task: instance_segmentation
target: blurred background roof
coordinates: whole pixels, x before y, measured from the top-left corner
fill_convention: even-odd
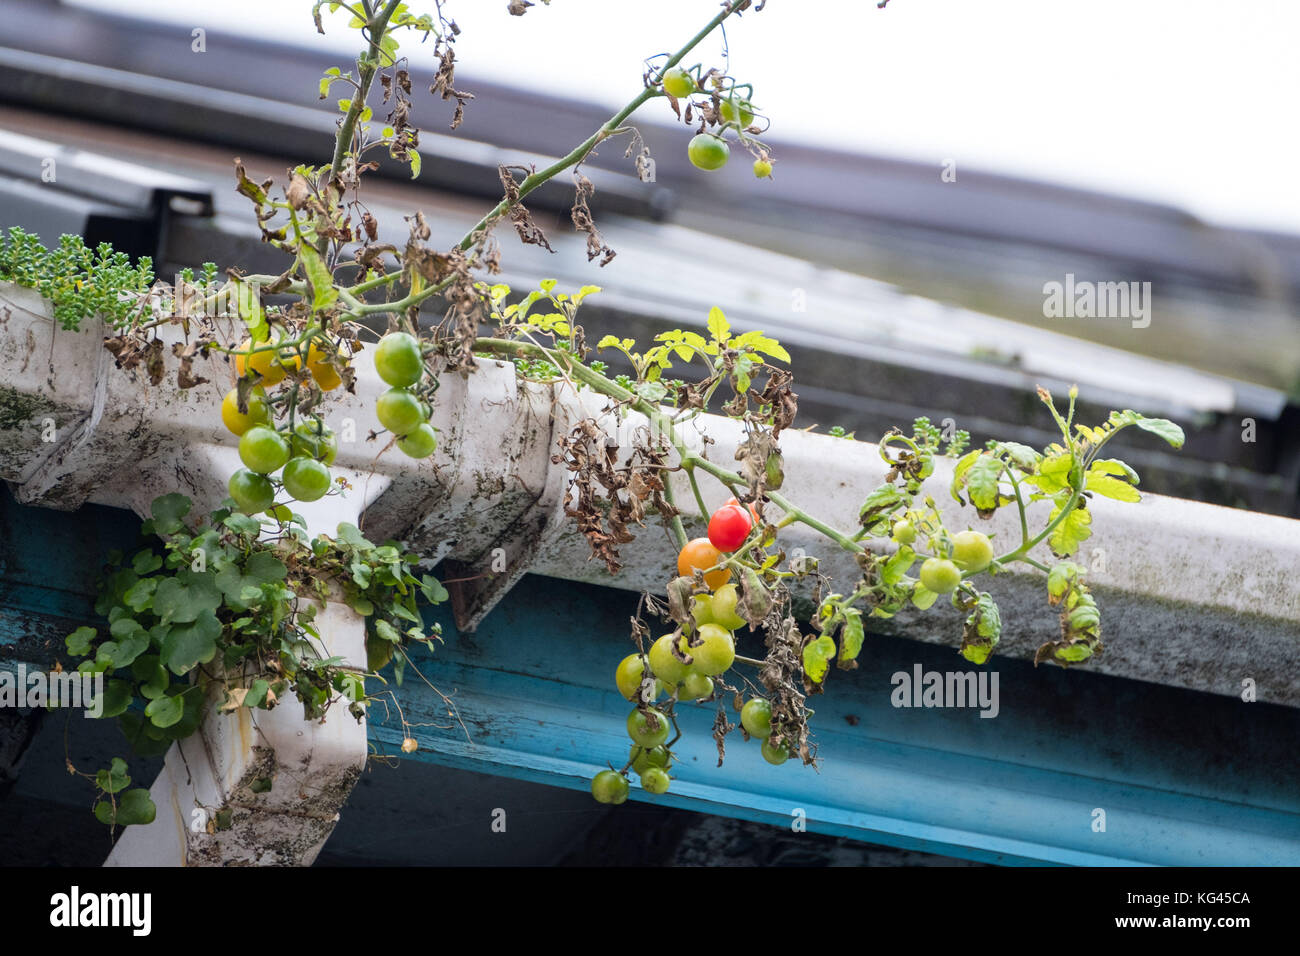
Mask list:
[[[716,174],[693,169],[665,102],[650,103],[635,119],[655,164],[653,182],[639,182],[618,140],[590,159],[598,225],[619,256],[604,270],[588,264],[568,222],[569,185],[549,183],[528,202],[558,253],[505,243],[505,279],[519,287],[553,275],[565,286],[597,282],[607,290],[587,307],[587,327],[644,336],[678,325],[701,324],[710,305],[722,305],[736,325],[764,328],[789,343],[800,375],[801,424],[843,427],[867,438],[917,415],[953,420],[981,440],[994,434],[1039,443],[1050,438],[1031,390],[1080,384],[1087,415],[1123,405],[1177,418],[1190,432],[1182,454],[1126,447],[1151,490],[1295,514],[1300,452],[1294,397],[1300,389],[1300,193],[1270,165],[1294,151],[1295,124],[1273,121],[1282,89],[1295,89],[1296,61],[1275,48],[1300,14],[1268,3],[1239,4],[1228,17],[1204,4],[1005,4],[977,12],[957,2],[893,3],[882,11],[872,3],[826,4],[813,19],[782,3],[742,19],[700,46],[697,57],[755,83],[755,100],[771,117],[776,177],[757,182],[738,159]],[[316,94],[323,69],[346,64],[355,39],[339,13],[320,38],[298,4],[133,2],[130,18],[102,0],[9,0],[0,28],[0,194],[6,221],[40,229],[48,241],[69,230],[155,257],[161,274],[208,259],[269,272],[278,263],[258,241],[245,202],[233,192],[230,159],[240,153],[254,177],[281,176],[290,163],[323,161],[337,113]],[[538,164],[569,151],[638,87],[644,57],[668,48],[712,3],[665,1],[645,23],[610,5],[571,1],[511,19],[497,2],[449,9],[460,24],[458,86],[475,93],[462,128],[449,133],[450,105],[427,95],[414,99],[425,168],[415,184],[396,166],[366,187],[366,199],[400,242],[403,215],[423,207],[439,242],[453,242],[499,194],[498,163]],[[1043,285],[1066,278],[1152,283],[1152,323],[1137,329],[1128,320],[1045,318]],[[430,58],[408,41],[416,90],[432,78]],[[41,152],[63,156],[55,183],[41,181]],[[1088,70],[1061,69],[1067,49],[1088,49]],[[186,184],[142,188],[165,171]],[[977,17],[982,45],[965,42]]]

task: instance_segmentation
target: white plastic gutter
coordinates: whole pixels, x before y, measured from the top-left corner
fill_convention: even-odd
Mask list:
[[[362,352],[355,395],[330,393],[322,409],[340,440],[334,471],[353,485],[347,497],[297,506],[313,532],[332,533],[339,520],[357,520],[370,538],[402,537],[431,562],[450,559],[474,578],[452,587],[460,627],[471,630],[525,572],[658,593],[675,573],[675,545],[656,521],[623,549],[625,570],[611,578],[562,511],[569,473],[550,461],[558,440],[585,416],[597,417],[622,448],[640,416],[621,424],[604,414],[606,399],[592,392],[518,384],[511,364],[484,360],[472,376],[444,375],[433,411],[441,442],[432,460],[416,462],[366,435],[380,429],[372,409],[384,386]],[[1300,646],[1300,521],[1149,494],[1137,505],[1093,499],[1093,533],[1078,559],[1089,566],[1103,612],[1105,653],[1086,667],[1099,672],[1236,697],[1250,680],[1259,700],[1300,707],[1300,670],[1293,665]],[[42,298],[29,290],[0,284],[0,476],[23,502],[70,510],[90,501],[146,513],[153,497],[177,489],[195,499],[195,514],[216,506],[237,463],[235,441],[220,421],[219,402],[234,381],[233,367],[218,357],[194,366],[210,383],[182,392],[115,369],[96,321],[77,334],[57,329]],[[212,779],[180,787],[171,772],[182,756],[191,773],[198,756],[173,748],[154,798],[178,836],[165,850],[119,846],[119,861],[198,861],[204,854],[246,859],[256,848],[231,846],[225,834],[192,834],[193,809],[237,802],[278,816],[275,827],[300,827],[303,838],[279,840],[287,862],[309,862],[324,820],[336,812],[365,757],[365,728],[306,734],[282,706],[268,715],[298,730],[270,726],[259,711],[254,734],[232,734],[233,718],[210,716],[202,734]],[[789,430],[782,437],[788,495],[836,527],[855,528],[860,503],[886,472],[875,445]],[[1004,574],[986,585],[1001,605],[1004,630],[998,653],[1025,658],[1058,633],[1055,612],[1047,606],[1040,573]],[[1016,515],[1005,510],[985,523],[946,492],[951,469],[941,462],[926,486],[953,527],[975,526],[1009,543],[1019,536]],[[260,773],[267,755],[259,740],[270,743],[278,768],[310,768],[313,785],[339,798],[324,803],[286,786],[258,796],[245,792],[250,773]],[[960,627],[957,611],[938,605],[928,613],[908,612],[881,626],[910,638],[958,646]],[[853,560],[798,524],[781,532],[788,554],[799,547],[845,588],[857,577]],[[704,415],[698,425],[714,439],[715,460],[729,463],[740,429],[728,419]],[[336,652],[364,669],[361,623],[341,607]],[[694,501],[684,476],[676,475],[677,505],[693,511]],[[704,476],[706,505],[713,508],[729,494]],[[1031,506],[1031,520],[1045,521],[1046,503]],[[689,531],[704,533],[697,515],[687,514]],[[339,707],[325,724],[353,720]]]

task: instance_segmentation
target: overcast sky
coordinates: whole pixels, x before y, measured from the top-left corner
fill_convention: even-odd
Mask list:
[[[849,149],[935,163],[952,158],[962,167],[1009,173],[1173,203],[1214,222],[1300,233],[1300,116],[1296,106],[1300,87],[1300,1],[1266,0],[892,0],[884,11],[872,0],[769,0],[766,10],[728,26],[731,73],[755,85],[755,102],[773,119],[773,139],[793,137]],[[464,73],[618,107],[636,94],[645,57],[677,47],[718,9],[715,0],[556,0],[517,19],[505,14],[506,0],[447,0],[444,7],[463,29],[457,56]],[[309,18],[310,0],[76,0],[82,5],[240,32],[276,30],[289,42],[331,43],[350,53],[356,44],[340,13],[331,37],[318,38]],[[689,60],[720,64],[722,43],[716,32]],[[416,12],[434,4],[408,0]]]

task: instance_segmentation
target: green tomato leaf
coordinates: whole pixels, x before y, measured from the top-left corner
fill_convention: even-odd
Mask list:
[[[993,513],[1000,505],[1012,500],[1000,492],[1000,478],[1005,467],[1004,463],[993,455],[981,455],[971,466],[967,474],[967,489],[971,502],[976,508],[981,517],[986,517]]]
[[[967,474],[976,461],[983,453],[977,449],[968,453],[958,460],[954,468],[954,472],[950,489],[950,493],[955,500],[964,505],[966,500],[961,496],[960,491],[965,485]]]
[[[864,640],[864,630],[861,612],[854,608],[849,608],[844,611],[845,620],[840,633],[840,649],[837,666],[847,669],[850,663],[855,661],[861,650]]]
[[[1086,474],[1086,490],[1120,501],[1135,502],[1140,501],[1141,495],[1133,485],[1124,480],[1091,470]]]
[[[1053,531],[1049,538],[1049,547],[1059,557],[1067,557],[1075,553],[1083,541],[1091,536],[1091,513],[1085,508],[1081,506],[1074,509]],[[1061,511],[1059,504],[1053,510],[1048,522],[1054,521]]]
[[[918,582],[917,582],[913,588],[911,596],[911,600],[916,607],[921,610],[925,610],[931,607],[936,601],[939,595],[935,592],[931,591]]]
[[[332,274],[317,250],[312,246],[304,243],[299,246],[299,258],[302,263],[304,271],[313,291],[313,310],[320,311],[328,308],[338,299],[338,290],[333,284]]]
[[[729,341],[730,329],[729,323],[721,309],[715,306],[709,312],[707,323],[707,328],[714,340],[719,343],[725,343]]]
[[[812,683],[820,684],[824,680],[831,660],[836,655],[836,644],[830,636],[824,634],[804,646],[802,654],[802,658],[804,673]]]

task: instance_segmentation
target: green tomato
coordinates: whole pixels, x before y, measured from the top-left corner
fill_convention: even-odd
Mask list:
[[[652,768],[667,769],[671,763],[671,756],[666,747],[662,746],[646,749],[633,744],[628,758],[632,761],[632,767],[638,774],[642,774],[648,769]]]
[[[747,128],[752,124],[754,117],[752,110],[752,104],[748,101],[737,97],[733,96],[721,100],[719,111],[722,120],[727,123],[738,123],[740,127]]]
[[[764,759],[771,764],[776,765],[782,764],[788,760],[790,753],[788,746],[783,744],[778,747],[772,745],[770,741],[766,739],[762,741],[761,752]]]
[[[670,786],[670,777],[664,770],[651,767],[639,776],[643,789],[652,794],[662,794],[667,792]]]
[[[424,421],[424,412],[420,401],[414,394],[403,388],[394,387],[382,394],[376,403],[376,413],[380,423],[386,429],[401,437],[415,431]]]
[[[955,591],[961,581],[961,573],[955,564],[951,561],[933,557],[928,559],[922,564],[920,572],[920,582],[927,589],[938,594],[946,594]]]
[[[754,160],[753,167],[753,171],[756,178],[770,178],[773,167],[770,161],[762,159]]]
[[[436,450],[437,444],[436,435],[432,426],[426,421],[418,425],[415,430],[398,440],[397,445],[399,449],[412,458],[421,459],[429,457]]]
[[[714,686],[713,680],[709,677],[692,669],[681,683],[678,696],[680,700],[698,700],[712,695]]]
[[[620,693],[629,700],[635,699],[645,675],[645,658],[639,654],[632,654],[624,658],[616,668],[615,681]]]
[[[691,598],[691,616],[695,626],[699,626],[710,623],[715,623],[712,608],[712,598],[708,595],[696,595]]]
[[[593,778],[591,788],[593,796],[598,802],[615,805],[622,804],[627,800],[630,788],[628,781],[622,774],[612,770],[605,770],[600,772]]]
[[[652,709],[645,711],[634,709],[629,715],[627,721],[628,734],[635,743],[645,748],[653,748],[664,744],[669,737],[670,724],[666,716],[659,711]],[[651,727],[651,714],[656,718],[656,725]]]
[[[664,91],[676,99],[682,99],[697,91],[696,81],[688,71],[679,67],[673,67],[664,73],[662,83]]]
[[[329,491],[331,484],[330,472],[322,462],[306,457],[295,457],[285,465],[282,479],[286,492],[297,501],[309,502],[318,500]]]
[[[228,482],[228,491],[240,511],[249,514],[261,513],[271,507],[274,502],[274,489],[269,479],[262,475],[242,468],[233,473]]]
[[[915,527],[908,521],[902,520],[897,522],[893,525],[892,534],[893,540],[901,545],[910,545],[916,540],[917,534]]]
[[[669,687],[674,686],[682,681],[688,673],[689,667],[675,656],[672,649],[672,635],[666,635],[661,637],[651,645],[647,656],[652,673]]]
[[[764,740],[770,736],[772,732],[771,724],[772,710],[770,702],[762,698],[753,698],[746,702],[741,711],[741,724],[750,735]]]
[[[971,530],[959,532],[953,539],[953,560],[960,569],[973,572],[983,571],[992,563],[994,552],[990,539],[983,533]]]
[[[711,133],[701,133],[693,137],[688,146],[688,156],[691,162],[700,169],[709,171],[716,170],[725,165],[729,157],[729,145],[720,137]]]
[[[747,622],[737,612],[739,597],[739,592],[736,584],[730,583],[720,587],[713,593],[711,601],[712,622],[729,631],[734,631],[742,627],[746,626]]]
[[[290,446],[276,430],[267,426],[259,425],[251,428],[242,435],[239,442],[239,454],[242,462],[250,471],[264,475],[272,473],[284,465],[290,457]]]
[[[735,657],[734,642],[730,633],[716,624],[710,624],[699,627],[698,638],[703,642],[690,647],[684,637],[681,646],[694,657],[694,668],[704,675],[711,676],[721,674],[731,667]]]
[[[405,387],[417,384],[423,373],[423,363],[419,342],[415,337],[405,332],[392,332],[383,337],[376,349],[375,358],[376,370],[382,380],[391,386]]]
[[[291,443],[292,455],[316,459],[328,466],[333,464],[336,458],[338,447],[335,433],[321,422],[310,420],[299,423],[295,428]]]

